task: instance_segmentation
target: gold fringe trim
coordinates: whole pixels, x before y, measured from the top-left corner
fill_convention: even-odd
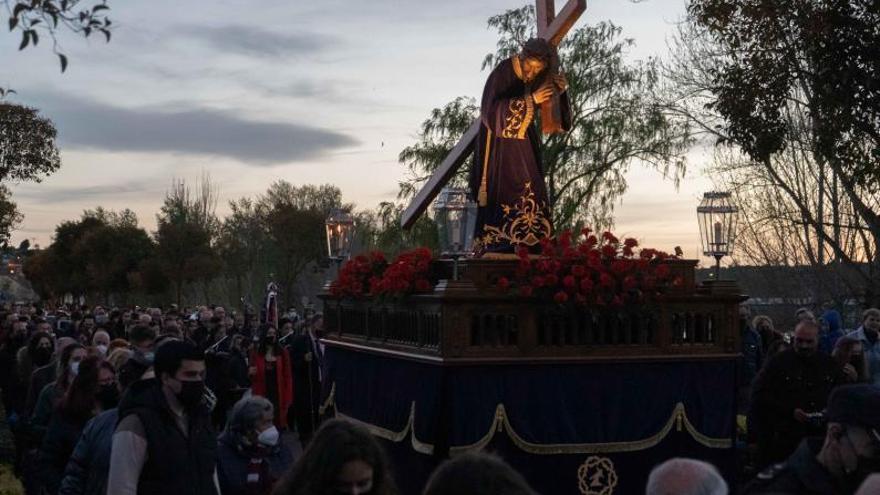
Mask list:
[[[679,402],[674,408],[671,417],[659,432],[645,439],[626,442],[591,443],[575,444],[539,444],[527,442],[512,429],[504,404],[497,404],[492,424],[487,433],[477,441],[471,444],[450,447],[450,456],[458,455],[475,450],[481,450],[488,446],[498,433],[505,432],[514,444],[520,449],[530,454],[543,455],[603,454],[633,452],[649,449],[659,444],[674,428],[680,432],[684,429],[698,443],[708,448],[727,449],[732,447],[732,439],[713,438],[700,433],[687,417],[684,404]],[[415,435],[414,426],[416,403],[412,402],[408,419],[404,429],[398,432],[379,427],[356,419],[337,411],[336,416],[363,426],[375,436],[397,443],[402,442],[410,433],[412,448],[421,454],[432,455],[435,446],[418,440]]]

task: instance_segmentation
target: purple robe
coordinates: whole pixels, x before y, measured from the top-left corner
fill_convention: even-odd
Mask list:
[[[470,192],[479,203],[480,189],[484,187],[487,194],[485,205],[479,204],[475,237],[475,251],[478,256],[488,252],[511,253],[520,244],[535,249],[541,239],[552,235],[551,209],[542,169],[539,131],[534,122],[540,106],[533,104],[531,93],[538,87],[538,83],[526,84],[515,73],[513,57],[500,63],[491,73],[485,85],[481,105],[481,127],[475,148],[475,157],[470,176]],[[562,93],[560,103],[563,126],[566,130],[570,127],[570,111],[567,93]],[[487,171],[483,187],[483,168]],[[488,144],[488,160],[485,152]]]

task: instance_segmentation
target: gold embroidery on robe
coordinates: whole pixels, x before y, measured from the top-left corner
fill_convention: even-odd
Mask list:
[[[501,134],[501,138],[518,139],[524,139],[529,126],[534,116],[534,104],[530,95],[527,90],[527,95],[522,98],[515,98],[511,99],[507,109],[509,114],[505,119],[505,127]]]
[[[546,204],[538,204],[530,182],[526,182],[521,196],[515,205],[501,205],[505,215],[505,222],[500,228],[488,225],[484,226],[485,235],[476,240],[476,246],[487,246],[505,241],[513,245],[522,245],[533,246],[539,243],[541,239],[550,237],[552,232],[552,225],[545,213],[548,209]]]

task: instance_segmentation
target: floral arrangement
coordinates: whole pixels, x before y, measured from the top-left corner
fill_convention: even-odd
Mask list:
[[[571,231],[562,232],[558,237],[542,239],[541,256],[533,259],[527,248],[518,249],[519,263],[514,281],[502,276],[495,283],[500,290],[516,290],[522,296],[552,300],[561,305],[572,303],[581,306],[606,307],[616,307],[648,301],[669,286],[677,286],[683,283],[680,277],[673,279],[670,268],[664,261],[675,257],[654,249],[636,249],[639,245],[637,239],[627,238],[621,241],[610,232],[604,232],[599,238],[589,229],[582,229],[580,238],[575,242]]]
[[[348,261],[343,265],[335,281],[331,282],[330,293],[336,297],[359,298],[370,294],[372,285],[381,278],[388,264],[383,252],[375,251],[364,255],[359,255]]]
[[[427,248],[419,248],[402,253],[389,263],[381,252],[377,251],[355,257],[343,266],[336,281],[330,284],[330,293],[337,297],[358,298],[367,296],[396,297],[422,292],[431,292],[433,285],[430,280],[430,267],[433,253]]]

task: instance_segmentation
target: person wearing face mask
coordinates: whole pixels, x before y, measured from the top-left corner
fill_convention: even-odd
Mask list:
[[[294,390],[290,356],[287,350],[280,346],[277,340],[277,331],[274,327],[266,325],[260,329],[260,339],[258,344],[251,354],[250,361],[249,375],[251,380],[251,387],[253,394],[267,398],[274,405],[275,417],[275,423],[279,428],[284,429],[288,426],[288,411],[293,401]]]
[[[115,352],[124,354],[117,354],[116,381],[100,383],[96,398],[103,411],[87,423],[66,465],[58,494],[63,495],[105,495],[107,491],[107,483],[112,445],[112,436],[118,422],[118,410],[116,406],[120,397],[130,385],[140,378],[141,368],[130,359],[132,352],[127,349],[121,349]]]
[[[54,494],[58,492],[66,465],[87,422],[96,415],[107,409],[115,407],[118,400],[115,370],[98,356],[89,356],[79,363],[79,371],[67,391],[50,423],[40,449],[37,468],[47,493]],[[106,394],[107,389],[117,393]]]
[[[32,435],[41,442],[45,432],[59,403],[64,397],[75,378],[78,374],[81,361],[87,357],[86,349],[81,344],[71,344],[62,351],[60,359],[58,363],[57,380],[44,386],[40,392],[30,420],[30,427]]]
[[[206,369],[203,353],[191,343],[169,339],[157,347],[154,364],[155,378],[143,379],[132,384],[118,407],[119,422],[113,435],[107,493],[115,495],[215,495],[220,492],[216,484],[215,464],[217,437],[211,425],[210,412],[204,402]]]
[[[862,316],[863,324],[856,330],[846,335],[860,340],[863,344],[865,355],[868,361],[869,368],[873,384],[880,385],[880,337],[880,309],[875,308],[871,308],[864,311]]]
[[[344,420],[334,419],[326,422],[320,427],[308,447],[278,484],[273,495],[395,495],[399,492],[389,470],[389,464],[385,452],[370,432],[363,427]]]
[[[242,398],[235,404],[224,432],[219,438],[218,453],[218,479],[222,495],[269,495],[276,482],[293,462],[293,458],[289,448],[280,441],[280,433],[273,423],[274,415],[273,406],[267,399],[257,396]]]
[[[748,495],[761,494],[853,494],[870,474],[880,470],[880,389],[866,384],[839,386],[830,396],[825,414],[828,423],[823,436],[804,439],[793,454],[783,463],[775,465],[762,472],[743,492]]]
[[[753,388],[753,413],[761,427],[757,437],[759,467],[782,461],[794,450],[803,438],[820,433],[822,427],[820,416],[834,387],[847,382],[842,368],[832,357],[818,352],[819,326],[814,322],[802,319],[795,328],[793,348],[781,352],[772,358],[757,376]]]
[[[106,358],[111,340],[108,332],[102,329],[100,329],[95,331],[92,337],[91,342],[92,347],[96,350],[101,357]]]

